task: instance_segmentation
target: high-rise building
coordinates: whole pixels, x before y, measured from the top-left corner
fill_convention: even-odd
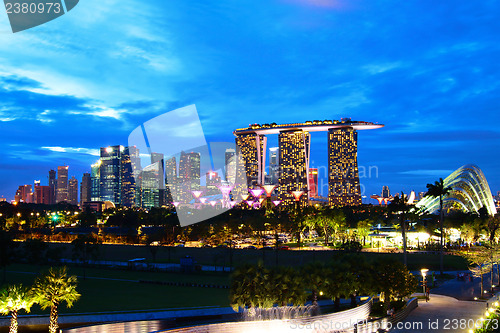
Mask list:
[[[297,191],[301,191],[305,192],[300,197],[300,204],[305,206],[308,202],[308,177],[310,149],[310,133],[300,130],[280,131],[278,138],[279,144],[279,166],[280,170],[279,185],[279,192],[282,205],[289,205],[294,204],[295,198],[292,192]]]
[[[249,133],[247,134],[237,134],[235,139],[237,148],[238,149],[237,154],[242,156],[245,163],[247,176],[247,182],[248,186],[263,185],[265,182],[265,161],[267,140],[266,136],[253,133]]]
[[[68,171],[69,167],[67,166],[58,166],[57,171],[57,178],[56,199],[56,203],[58,203],[64,201],[68,201]]]
[[[51,186],[47,186],[35,185],[35,203],[38,204],[51,204],[52,200],[52,190]]]
[[[225,150],[225,172],[224,176],[226,181],[227,182],[232,185],[235,183],[236,175],[236,153],[235,149],[229,148]]]
[[[96,163],[91,165],[91,180],[90,201],[101,201],[100,190],[100,170],[101,160],[98,160]]]
[[[160,207],[161,203],[161,193],[162,181],[163,177],[162,177],[161,173],[163,169],[161,165],[161,161],[158,161],[143,168],[142,172],[141,195],[142,208]]]
[[[328,130],[328,154],[329,188],[329,204],[333,206],[348,206],[361,204],[361,195],[358,170],[357,155],[357,131],[351,127],[345,128],[334,128]]]
[[[270,185],[274,185],[278,184],[279,178],[279,147],[272,147],[268,149],[270,153],[269,160],[269,171]]]
[[[141,198],[141,206],[145,208],[160,207],[164,202],[165,191],[164,168],[164,155],[160,153],[156,153],[152,152],[150,155],[151,160],[151,164],[143,168],[141,174],[141,184],[140,188]]]
[[[18,187],[18,189],[15,194],[15,202],[20,202],[31,203],[32,197],[31,199],[32,189],[32,185],[22,185]]]
[[[91,195],[92,181],[91,174],[89,173],[84,173],[82,177],[82,179],[80,189],[80,206],[84,208],[84,203],[92,201],[91,200]]]
[[[356,121],[349,119],[339,120],[318,120],[279,125],[275,123],[265,124],[254,124],[244,128],[236,129],[233,133],[236,138],[238,155],[242,155],[246,171],[247,183],[251,186],[264,184],[265,180],[272,183],[274,171],[271,165],[276,165],[275,161],[270,162],[269,178],[265,176],[265,166],[266,134],[279,134],[279,153],[275,155],[278,159],[279,168],[276,173],[280,187],[279,192],[286,198],[284,205],[292,201],[291,192],[296,195],[300,192],[308,190],[309,142],[309,132],[328,132],[328,154],[329,166],[328,170],[329,184],[329,204],[342,206],[361,204],[361,198],[357,160],[357,131],[381,128],[385,125],[370,122]],[[302,196],[305,202],[308,195]],[[242,191],[241,197],[246,196]]]
[[[165,186],[166,184],[165,193],[165,201],[168,203],[178,201],[177,196],[177,184],[178,180],[177,171],[176,157],[174,156],[165,161]]]
[[[191,191],[195,190],[199,190],[200,186],[200,175],[201,169],[200,158],[200,154],[196,152],[188,152],[190,153],[181,152],[179,163],[178,193],[180,198],[178,199],[182,202],[190,202],[193,197]]]
[[[209,195],[219,194],[220,192],[218,187],[222,185],[221,183],[221,179],[216,171],[208,171],[206,174],[206,194]]]
[[[384,198],[389,198],[390,196],[390,191],[388,186],[383,186],[381,196]]]
[[[100,168],[100,201],[109,201],[115,204],[121,204],[122,175],[121,171],[122,167],[121,159],[124,148],[123,146],[108,146],[110,147],[101,148],[100,153],[101,158],[100,159],[101,163]]]
[[[49,200],[50,200],[49,204],[55,204],[56,202],[56,190],[57,186],[56,175],[56,171],[54,170],[50,170],[49,173],[48,181],[48,185],[50,188]]]
[[[317,198],[318,196],[318,169],[316,168],[310,168],[309,171],[309,197],[312,198]]]
[[[78,205],[78,181],[73,175],[72,177],[68,183],[68,203],[72,204],[73,205]]]
[[[126,147],[122,150],[121,159],[121,204],[126,207],[132,207],[136,205],[137,201],[136,194],[137,196],[136,189],[137,191],[136,183],[134,175],[134,168],[140,168],[140,160],[138,157],[138,149],[135,147]],[[132,160],[136,160],[133,164]],[[137,166],[137,160],[139,161]]]

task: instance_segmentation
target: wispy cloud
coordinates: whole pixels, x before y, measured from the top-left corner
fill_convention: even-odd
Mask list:
[[[54,147],[41,147],[41,149],[49,150],[50,151],[60,153],[81,154],[83,154],[95,156],[100,156],[100,152],[99,149],[87,148],[66,147],[62,147],[56,146]]]

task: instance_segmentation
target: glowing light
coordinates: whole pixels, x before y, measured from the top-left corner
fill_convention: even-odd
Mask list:
[[[207,198],[200,198],[199,201],[203,204],[205,204],[207,200]]]
[[[219,189],[223,195],[224,196],[229,196],[229,194],[233,188],[232,186],[219,186]]]
[[[262,198],[261,198],[258,200],[260,205],[261,203],[262,205],[262,202],[266,199]]]
[[[248,199],[249,195],[250,194],[242,194],[241,197],[243,201],[246,201]]]
[[[477,300],[479,298],[475,297],[474,296],[474,300]]]
[[[281,200],[274,200],[276,201],[272,201],[275,206],[278,206],[281,202]]]
[[[172,202],[172,204],[176,207],[181,203],[178,202]]]
[[[113,152],[113,148],[112,147],[108,147],[104,150],[108,153],[109,153]]]
[[[253,207],[254,202],[250,200],[246,201],[246,203],[247,203],[249,207]]]
[[[212,207],[214,207],[215,206],[217,202],[215,201],[211,201],[209,202]]]
[[[319,293],[320,296],[323,296],[323,292],[321,290]]]
[[[500,305],[498,304],[500,303],[496,302],[493,304],[497,307]]]
[[[429,271],[429,269],[423,268],[422,267],[421,272],[422,276],[425,277],[427,272]]]
[[[233,207],[237,204],[237,201],[231,201],[229,202],[232,208]]]
[[[266,193],[267,197],[271,197],[271,195],[274,190],[277,186],[278,185],[266,185],[262,186],[262,187]]]
[[[305,192],[303,191],[293,191],[291,192],[295,199],[295,201],[299,201],[301,197]]]
[[[200,197],[203,192],[204,191],[191,191],[194,197],[197,199]]]
[[[261,196],[264,191],[263,189],[251,189],[249,190],[254,198],[257,198]]]

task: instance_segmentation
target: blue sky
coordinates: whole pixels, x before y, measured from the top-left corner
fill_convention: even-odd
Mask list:
[[[382,185],[389,185],[392,191],[425,190],[425,184],[446,176],[463,164],[475,163],[484,171],[493,192],[500,190],[500,175],[498,171],[500,86],[500,36],[499,3],[494,1],[437,1],[419,0],[399,1],[313,0],[183,1],[85,0],[64,16],[36,28],[12,34],[5,11],[0,11],[0,146],[4,152],[0,164],[0,195],[11,199],[18,185],[30,183],[37,178],[45,182],[48,170],[63,164],[69,164],[70,175],[81,176],[97,158],[97,148],[108,145],[126,144],[129,133],[142,123],[165,112],[191,104],[196,105],[208,141],[233,141],[232,129],[254,123],[338,119],[342,117],[384,123],[385,129],[359,132],[359,165],[364,168],[377,167],[378,173],[361,179],[366,194],[380,193]],[[326,165],[326,137],[320,134],[313,137],[312,160],[316,166]]]

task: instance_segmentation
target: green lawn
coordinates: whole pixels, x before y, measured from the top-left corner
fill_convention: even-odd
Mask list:
[[[92,277],[134,280],[173,281],[199,283],[228,284],[228,275],[201,274],[191,275],[184,274],[125,271],[106,269],[86,269],[87,279],[79,278],[77,290],[82,294],[81,299],[75,303],[74,307],[69,309],[62,307],[60,313],[76,313],[159,309],[189,307],[216,306],[229,306],[228,289],[224,289],[193,287],[182,287],[114,280],[93,279]],[[30,274],[7,272],[7,283],[22,283],[30,286],[37,274]],[[12,265],[8,267],[8,271],[37,272],[48,267],[24,265]],[[81,276],[83,272],[81,268],[69,267],[70,273]],[[31,313],[39,314],[44,313],[48,314],[48,310],[43,311],[36,305]]]

